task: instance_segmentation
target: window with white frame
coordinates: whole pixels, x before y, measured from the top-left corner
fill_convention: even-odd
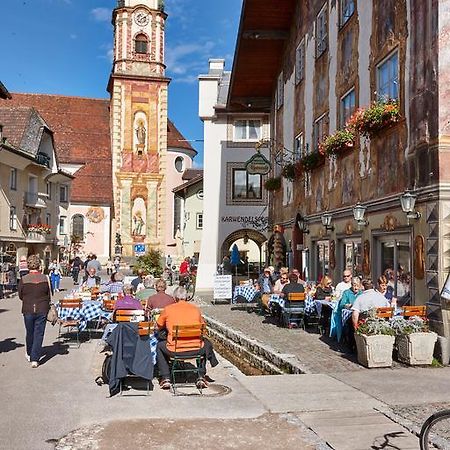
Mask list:
[[[327,2],[325,4],[317,16],[315,26],[316,36],[315,34],[316,42],[316,57],[320,57],[327,49],[328,45],[328,31],[327,8]]]
[[[47,181],[46,188],[48,199],[51,199],[52,197],[52,189],[53,187],[52,182],[48,182]]]
[[[240,119],[234,121],[234,141],[257,141],[261,139],[261,120],[257,119]]]
[[[233,181],[232,192],[232,196],[233,200],[245,200],[262,199],[262,188],[261,175],[250,174],[244,169],[233,169],[232,173]]]
[[[203,213],[197,213],[196,216],[196,229],[202,229],[203,227]]]
[[[350,18],[353,14],[355,10],[355,1],[353,0],[340,0],[340,25],[343,26]]]
[[[341,98],[340,113],[340,123],[341,127],[344,127],[348,120],[351,116],[355,110],[355,89],[353,89]]]
[[[295,80],[296,84],[300,83],[304,78],[305,60],[305,41],[303,38],[302,40],[296,49],[295,72]]]
[[[281,72],[278,77],[277,81],[276,102],[276,107],[279,108],[283,105],[284,101],[284,77],[283,72]]]
[[[319,143],[323,141],[325,137],[326,133],[326,127],[328,120],[327,114],[325,114],[320,117],[314,122],[314,128],[313,135],[314,133],[313,139],[314,151],[318,151],[319,145]]]
[[[399,70],[398,51],[396,51],[377,66],[377,99],[386,101],[391,99],[398,100],[399,96],[399,81],[398,74]]]
[[[59,234],[62,235],[66,235],[67,233],[67,217],[65,216],[60,216],[59,221]]]
[[[17,190],[17,170],[16,168],[12,168],[10,172],[10,189],[13,190]]]
[[[60,202],[68,202],[68,186],[66,185],[60,185]]]
[[[298,161],[303,157],[304,143],[304,137],[303,133],[301,133],[295,137],[294,144],[294,161]]]
[[[9,221],[9,226],[10,230],[17,230],[17,220],[16,207],[14,206],[10,206]]]

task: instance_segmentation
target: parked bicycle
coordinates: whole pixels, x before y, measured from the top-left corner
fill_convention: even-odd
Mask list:
[[[420,450],[437,449],[450,450],[450,409],[439,411],[429,417],[423,424],[420,434]]]

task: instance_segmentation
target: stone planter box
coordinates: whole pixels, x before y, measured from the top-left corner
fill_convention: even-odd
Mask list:
[[[437,340],[437,334],[433,332],[420,332],[416,333],[412,333],[408,335],[400,335],[396,337],[396,345],[398,353],[398,361],[411,365],[429,365],[432,363],[435,344]]]
[[[395,337],[388,335],[372,335],[370,336],[355,334],[358,362],[363,365],[369,368],[382,367],[392,367],[392,356]]]

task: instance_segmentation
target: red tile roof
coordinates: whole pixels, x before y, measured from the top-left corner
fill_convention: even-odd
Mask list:
[[[87,164],[78,171],[72,185],[71,201],[77,203],[86,203],[94,205],[112,204],[112,169],[111,162],[109,100],[62,96],[57,95],[12,93],[12,98],[8,103],[9,107],[18,107],[23,106],[34,107],[42,116],[53,132],[56,150],[60,163],[82,163]]]
[[[16,148],[20,148],[21,141],[25,130],[28,126],[33,109],[29,107],[20,107],[16,108],[0,106],[0,122],[3,126],[3,135],[9,144]]]
[[[7,106],[15,109],[19,107],[34,107],[47,123],[54,134],[55,149],[60,163],[82,163],[86,165],[75,173],[75,179],[72,183],[71,201],[76,203],[101,204],[112,204],[113,200],[110,127],[109,99],[98,99],[42,94],[32,94],[12,93],[12,99],[8,101]],[[179,148],[197,153],[169,119],[168,122],[168,147]]]
[[[203,174],[203,169],[187,169],[183,172],[182,176],[182,180],[190,180],[193,178]]]

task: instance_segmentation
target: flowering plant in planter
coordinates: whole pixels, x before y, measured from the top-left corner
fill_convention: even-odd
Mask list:
[[[359,108],[350,118],[346,125],[347,129],[352,129],[359,132],[363,135],[370,137],[372,137],[382,129],[398,122],[400,118],[400,111],[398,102],[394,100],[390,100],[384,101],[380,100],[372,103],[370,107],[364,110]]]
[[[355,331],[356,334],[364,335],[368,336],[377,335],[387,335],[394,336],[395,332],[392,327],[390,322],[383,319],[372,316],[372,312],[370,312],[368,318],[363,320],[359,321],[358,326]]]
[[[288,180],[293,181],[297,179],[301,176],[302,172],[302,168],[300,164],[298,163],[289,163],[285,165],[284,166],[282,170],[282,176]]]
[[[29,224],[27,227],[27,231],[30,232],[35,232],[41,234],[50,234],[51,232],[51,226],[46,224]]]
[[[350,128],[345,128],[341,130],[338,130],[333,134],[326,137],[319,145],[319,153],[327,157],[335,156],[349,148],[353,147],[356,134],[354,130]]]
[[[414,316],[408,319],[401,316],[397,316],[399,317],[394,317],[390,320],[391,326],[394,331],[396,335],[408,335],[412,333],[425,332],[430,332],[428,320],[424,318],[418,316]]]
[[[280,189],[281,187],[281,177],[273,177],[271,178],[267,178],[264,184],[265,189],[269,191],[275,191]]]
[[[319,166],[320,166],[323,161],[324,161],[323,155],[316,151],[311,153],[307,154],[300,159],[299,164],[302,170],[305,171],[309,171],[313,170]]]

